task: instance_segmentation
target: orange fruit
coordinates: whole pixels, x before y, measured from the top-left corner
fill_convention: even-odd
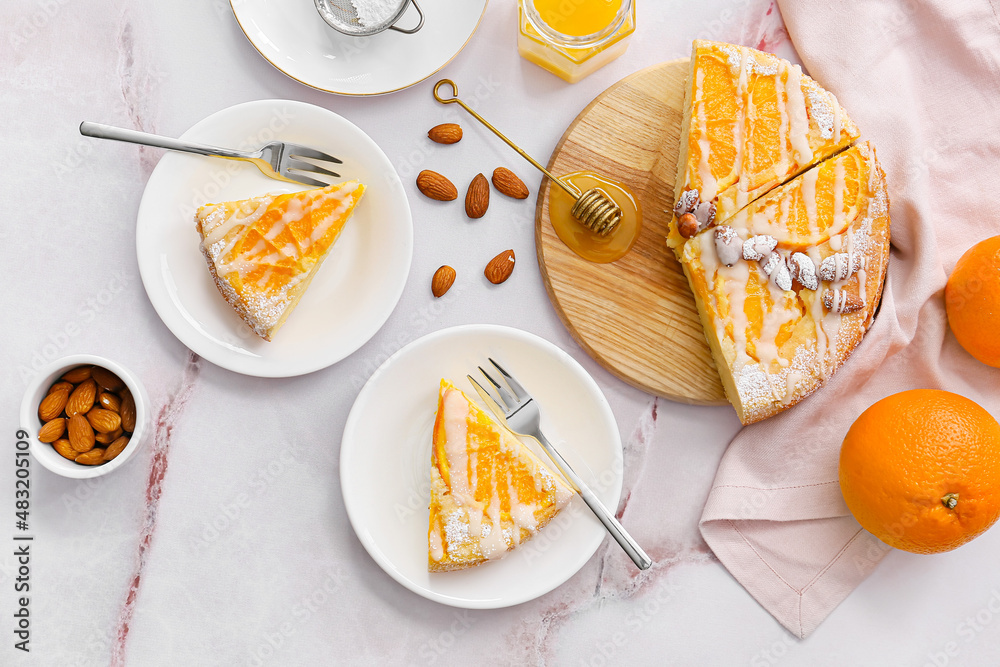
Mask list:
[[[942,390],[916,389],[895,394],[873,404],[852,424],[841,449],[839,475],[841,489],[848,508],[863,527],[890,546],[917,553],[933,553],[951,550],[975,538],[991,526],[1000,515],[1000,425],[985,409],[967,398]]]
[[[1000,235],[985,240],[972,247],[960,258],[948,280],[945,291],[946,310],[950,327],[961,345],[976,359],[987,365],[1000,368],[1000,270]]]

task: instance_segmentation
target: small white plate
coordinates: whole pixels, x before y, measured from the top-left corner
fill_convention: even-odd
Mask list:
[[[412,257],[413,232],[409,206],[401,183],[389,159],[363,131],[336,113],[298,101],[263,100],[237,105],[213,114],[185,132],[182,139],[220,146],[245,149],[256,148],[274,139],[302,144],[338,157],[344,161],[334,169],[345,179],[356,178],[366,185],[366,192],[327,259],[290,317],[271,343],[258,338],[223,299],[210,276],[193,218],[196,208],[204,203],[243,199],[268,193],[294,192],[307,187],[266,178],[252,164],[173,152],[165,153],[149,179],[138,212],[136,240],[139,271],[150,301],[166,326],[189,348],[212,363],[239,373],[263,377],[286,377],[308,373],[331,365],[357,350],[383,326],[402,294]]]
[[[335,31],[320,16],[312,0],[230,0],[236,20],[251,43],[268,62],[293,79],[323,91],[347,95],[373,95],[397,91],[424,80],[445,66],[462,50],[476,30],[489,0],[418,0],[426,18],[423,27],[415,34],[405,34],[390,30],[368,37],[351,37]],[[411,5],[397,23],[402,28],[414,28],[420,17]]]
[[[622,446],[614,416],[598,385],[572,357],[548,341],[521,330],[493,325],[465,325],[436,332],[411,343],[389,358],[373,375],[358,396],[347,421],[341,446],[340,480],[348,516],[362,544],[377,563],[403,586],[429,599],[455,607],[485,609],[516,605],[547,593],[574,575],[591,557],[607,532],[578,496],[538,534],[502,559],[463,571],[432,574],[428,572],[428,515],[432,434],[440,380],[444,377],[478,401],[478,396],[466,377],[492,357],[521,382],[542,406],[542,430],[609,509],[617,507],[622,485]]]

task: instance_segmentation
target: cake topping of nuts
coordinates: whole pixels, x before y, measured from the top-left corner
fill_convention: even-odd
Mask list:
[[[723,225],[715,228],[714,232],[716,252],[720,262],[727,266],[733,266],[741,257],[741,250],[742,242],[734,227]]]
[[[788,266],[785,261],[784,257],[778,252],[772,251],[761,264],[763,271],[778,288],[786,291],[791,289],[792,285],[792,281]]]
[[[700,225],[695,215],[691,213],[683,213],[678,220],[678,232],[685,238],[691,238],[695,236],[700,229]]]
[[[756,235],[746,240],[743,245],[743,258],[749,261],[760,261],[765,259],[777,246],[777,241],[774,237],[767,235]]]
[[[839,252],[824,259],[820,266],[819,275],[824,281],[833,282],[845,280],[853,275],[861,268],[861,264],[863,257],[862,253],[848,252]]]
[[[700,202],[699,189],[685,190],[680,196],[675,204],[674,211],[675,215],[679,218],[686,213],[690,213],[694,212]]]
[[[842,289],[826,289],[822,295],[822,301],[825,308],[830,312],[836,314],[846,314],[856,312],[860,310],[864,307],[864,303],[859,296]]]
[[[804,288],[812,290],[818,289],[819,283],[817,276],[815,264],[809,256],[801,252],[794,252],[788,261],[790,274],[792,279],[799,282]]]
[[[697,207],[694,212],[695,217],[697,218],[702,228],[709,226],[714,221],[716,212],[716,207],[714,203],[710,202],[702,202]]]

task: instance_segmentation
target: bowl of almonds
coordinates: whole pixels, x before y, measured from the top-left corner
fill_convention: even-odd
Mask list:
[[[121,466],[143,445],[149,431],[149,399],[143,386],[129,370],[108,359],[93,355],[76,355],[57,360],[39,372],[28,388],[22,401],[20,419],[22,427],[31,434],[30,449],[33,457],[46,468],[62,476],[73,478],[89,478],[104,475]]]

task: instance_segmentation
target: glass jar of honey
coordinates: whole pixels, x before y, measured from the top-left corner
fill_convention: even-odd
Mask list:
[[[599,69],[624,53],[636,25],[634,0],[519,0],[519,23],[518,48],[521,56],[571,83],[575,83]]]

